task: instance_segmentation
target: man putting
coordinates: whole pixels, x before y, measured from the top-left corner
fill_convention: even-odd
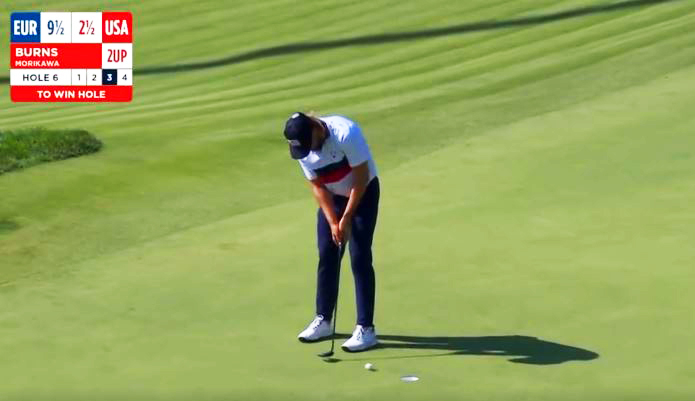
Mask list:
[[[378,344],[373,322],[375,295],[375,276],[373,267],[371,246],[377,219],[380,190],[376,167],[368,146],[358,124],[343,116],[313,117],[297,111],[287,120],[284,134],[289,143],[291,158],[298,160],[305,176],[310,181],[313,194],[319,205],[317,216],[317,238],[319,258],[316,303],[316,318],[297,336],[301,342],[312,342],[333,336],[331,317],[337,301],[339,268],[341,257],[339,250],[348,241],[356,292],[357,314],[357,325],[351,337],[341,347],[346,351],[354,352],[366,350]]]

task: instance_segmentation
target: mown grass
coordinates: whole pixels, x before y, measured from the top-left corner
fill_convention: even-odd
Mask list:
[[[88,131],[77,129],[55,130],[39,127],[10,131],[0,131],[0,174],[15,170],[30,167],[45,162],[60,160],[81,156],[99,151],[104,144]]]

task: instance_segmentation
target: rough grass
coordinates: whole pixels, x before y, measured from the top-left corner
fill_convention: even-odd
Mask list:
[[[95,136],[84,130],[77,129],[55,130],[39,127],[10,131],[0,131],[0,174],[14,170],[25,168],[45,162],[60,160],[81,156],[99,151],[103,145]]]

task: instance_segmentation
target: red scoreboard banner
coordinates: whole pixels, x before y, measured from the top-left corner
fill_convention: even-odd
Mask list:
[[[10,72],[11,98],[13,102],[127,102],[133,100],[133,20],[131,12],[13,12],[11,16]]]

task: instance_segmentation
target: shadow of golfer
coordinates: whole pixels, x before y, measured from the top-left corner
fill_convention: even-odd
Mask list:
[[[379,335],[380,344],[376,349],[410,349],[451,351],[443,354],[413,355],[386,357],[378,357],[370,356],[369,360],[382,359],[398,359],[456,355],[480,355],[501,356],[509,358],[509,362],[535,365],[545,365],[558,364],[571,361],[587,361],[596,359],[600,356],[595,352],[580,348],[539,339],[535,337],[516,335],[469,337],[450,337],[438,336],[434,337],[391,335]],[[336,334],[336,338],[347,338],[350,336],[343,334]]]

